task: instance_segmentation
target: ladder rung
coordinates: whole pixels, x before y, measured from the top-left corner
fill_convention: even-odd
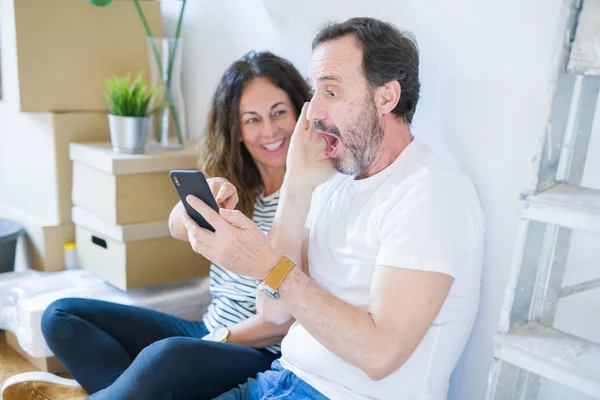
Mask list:
[[[558,382],[600,399],[600,345],[536,323],[528,323],[512,330],[508,335],[496,335],[496,343],[495,358],[506,362],[550,380]]]
[[[594,280],[577,284],[561,288],[560,297],[566,297],[578,293],[585,291],[592,290],[600,287],[600,279],[596,279]]]
[[[600,76],[600,53],[598,50],[598,41],[600,37],[600,0],[584,0],[582,6],[575,35],[575,39],[572,44],[568,68],[569,72],[577,74],[592,76]]]
[[[525,199],[527,203],[522,216],[531,220],[554,224],[569,228],[588,231],[596,233],[600,233],[600,191],[593,189],[571,185],[562,184],[558,184],[545,191],[532,195],[527,195]]]

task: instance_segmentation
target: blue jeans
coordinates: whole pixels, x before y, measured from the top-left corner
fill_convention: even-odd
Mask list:
[[[250,378],[246,383],[215,398],[215,400],[267,400],[271,399],[302,400],[328,400],[325,396],[290,371],[283,368],[277,359],[272,365],[272,369],[263,373],[259,373],[256,378]]]
[[[73,377],[89,392],[93,400],[160,399],[211,399],[245,382],[259,372],[268,370],[272,362],[279,356],[266,351],[233,344],[212,342],[200,340],[208,331],[202,322],[187,321],[176,317],[147,309],[88,299],[69,298],[59,300],[51,304],[44,313],[42,319],[42,330],[47,344]]]

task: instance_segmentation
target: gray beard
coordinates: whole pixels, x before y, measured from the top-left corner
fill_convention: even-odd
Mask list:
[[[337,156],[332,158],[334,167],[338,172],[348,175],[357,176],[366,172],[375,158],[381,144],[383,137],[383,129],[376,116],[372,103],[367,103],[366,108],[351,126],[346,135],[338,139],[344,146],[345,153],[343,159]]]

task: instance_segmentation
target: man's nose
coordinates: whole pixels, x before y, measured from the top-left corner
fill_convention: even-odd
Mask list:
[[[325,108],[323,103],[316,94],[311,100],[307,112],[307,119],[310,121],[321,120],[325,120],[327,116]]]

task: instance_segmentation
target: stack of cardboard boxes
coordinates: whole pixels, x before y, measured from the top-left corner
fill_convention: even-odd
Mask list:
[[[71,158],[73,162],[73,218],[80,265],[118,288],[124,290],[193,278],[208,274],[209,263],[193,250],[187,241],[176,240],[171,237],[168,222],[170,212],[179,199],[168,172],[175,169],[194,169],[198,160],[192,142],[182,151],[148,150],[144,155],[126,155],[113,152],[109,144],[71,144]]]
[[[147,78],[150,62],[146,35],[133,2],[126,0],[115,1],[107,7],[97,7],[84,0],[58,0],[34,2],[26,0],[0,0],[0,58],[1,62],[0,139],[0,216],[19,221],[25,228],[29,266],[38,270],[57,271],[64,269],[63,245],[76,240],[80,264],[123,290],[195,277],[207,273],[208,263],[204,260],[197,266],[198,258],[189,247],[170,238],[167,223],[169,212],[178,199],[169,179],[169,169],[194,169],[197,161],[191,144],[182,151],[156,151],[138,156],[120,155],[112,152],[109,144],[74,147],[70,160],[69,145],[74,142],[109,142],[109,134],[102,84],[108,76],[144,72]],[[154,36],[163,35],[160,2],[144,0],[141,5]]]
[[[146,36],[132,1],[116,1],[106,7],[97,7],[84,0],[54,0],[48,1],[0,0],[0,216],[18,221],[25,227],[28,259],[28,265],[34,269],[53,271],[64,269],[63,244],[74,241],[74,227],[71,220],[71,192],[72,172],[68,143],[110,140],[103,94],[103,80],[114,74],[120,75],[150,70]],[[162,20],[159,2],[142,1],[142,7],[152,31],[162,35]]]
[[[100,260],[85,253],[90,241],[85,239],[78,248],[82,264],[122,289],[161,283],[200,275],[175,268],[165,274],[148,270],[132,272],[131,268],[145,256],[148,263],[159,259],[159,248],[175,258],[170,264],[186,263],[190,256],[169,240],[166,222],[170,208],[178,201],[168,177],[169,170],[195,168],[196,159],[192,148],[173,152],[156,151],[140,156],[124,156],[113,153],[109,145],[81,146],[74,148],[75,175],[69,155],[69,144],[75,142],[108,142],[109,134],[103,92],[103,80],[114,74],[121,75],[143,71],[148,77],[149,61],[147,39],[132,1],[115,1],[107,7],[97,7],[84,0],[58,0],[35,2],[24,0],[0,0],[0,58],[1,62],[0,139],[0,216],[16,220],[26,227],[30,267],[51,272],[64,269],[63,245],[74,240],[75,231],[71,214],[73,177],[76,189],[73,194],[81,227],[77,236],[107,233],[98,227],[102,223],[123,232],[123,237],[107,235],[106,243],[112,239],[122,243],[157,240],[154,245],[142,248],[131,244],[119,260],[121,279],[92,266],[91,259]],[[152,32],[158,37],[162,34],[161,2],[141,1]],[[138,229],[146,234],[131,236],[130,231]],[[132,274],[139,274],[140,278],[132,279]]]
[[[152,285],[206,275],[209,263],[193,252],[188,244],[170,238],[167,222],[169,212],[178,199],[168,176],[169,169],[195,169],[196,157],[191,146],[182,151],[153,151],[136,157],[112,153],[103,92],[103,81],[112,75],[144,73],[148,80],[150,63],[146,35],[133,2],[129,0],[115,0],[107,7],[97,7],[84,0],[0,0],[0,217],[12,219],[22,224],[26,230],[25,241],[28,267],[44,271],[59,271],[65,269],[63,245],[76,241],[79,264],[120,289]],[[162,20],[160,2],[142,0],[141,5],[153,34],[162,37]]]

